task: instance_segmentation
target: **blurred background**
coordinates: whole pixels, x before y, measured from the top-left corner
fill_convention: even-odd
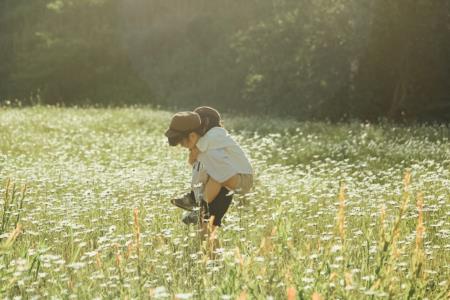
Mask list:
[[[289,116],[302,120],[325,119],[336,121],[347,119],[446,122],[450,120],[450,1],[408,0],[221,0],[1,0],[0,5],[0,104],[19,105],[47,104],[116,106],[141,104],[170,109],[191,109],[198,105],[210,105],[229,112]]]

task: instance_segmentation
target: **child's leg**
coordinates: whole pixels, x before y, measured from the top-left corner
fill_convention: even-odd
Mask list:
[[[201,213],[200,232],[203,239],[204,244],[209,254],[210,258],[214,258],[214,251],[219,247],[220,243],[219,243],[217,227],[221,226],[222,219],[229,207],[232,201],[233,195],[229,193],[226,188],[221,188],[219,193],[215,199],[209,204],[204,200],[202,202],[201,209]]]
[[[238,174],[236,174],[223,183],[220,183],[210,177],[209,178],[205,186],[204,193],[204,197],[207,202],[210,203],[216,198],[220,191],[222,187],[225,187],[231,190],[235,189],[239,181]]]
[[[210,221],[201,225],[201,232],[203,236],[202,240],[203,242],[203,246],[206,253],[211,260],[216,259],[216,255],[215,251],[220,247],[220,243],[217,234],[218,234],[217,227],[218,226],[212,225],[214,216],[211,216],[211,217]]]
[[[239,183],[239,174],[236,174],[223,183],[223,186],[229,189],[230,190],[235,190],[237,187]]]
[[[220,190],[222,187],[221,183],[217,182],[217,181],[210,177],[207,182],[205,186],[203,194],[204,198],[204,199],[207,203],[211,203],[217,196],[219,194]]]

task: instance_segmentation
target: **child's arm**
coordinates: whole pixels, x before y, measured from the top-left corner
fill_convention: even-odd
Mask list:
[[[199,153],[199,149],[195,146],[191,149],[189,149],[189,156],[188,161],[190,165],[193,165],[194,163],[197,159]]]

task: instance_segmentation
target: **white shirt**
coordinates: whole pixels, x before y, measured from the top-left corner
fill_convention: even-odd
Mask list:
[[[253,174],[253,169],[246,155],[239,145],[232,138],[224,128],[220,127],[213,127],[206,134],[199,139],[196,145],[200,152],[197,159],[203,164],[206,171],[213,179],[221,183],[226,181],[231,177],[237,174]]]

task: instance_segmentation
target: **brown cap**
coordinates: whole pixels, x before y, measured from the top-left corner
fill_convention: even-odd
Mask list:
[[[170,123],[169,128],[165,133],[166,137],[171,138],[184,135],[193,131],[197,129],[201,126],[201,120],[199,114],[192,112],[187,111],[185,112],[179,112],[173,115]]]
[[[215,121],[220,122],[221,118],[220,113],[215,109],[211,107],[205,106],[200,106],[195,109],[194,112],[198,113],[202,119],[206,117],[210,118],[210,120],[214,120]]]

